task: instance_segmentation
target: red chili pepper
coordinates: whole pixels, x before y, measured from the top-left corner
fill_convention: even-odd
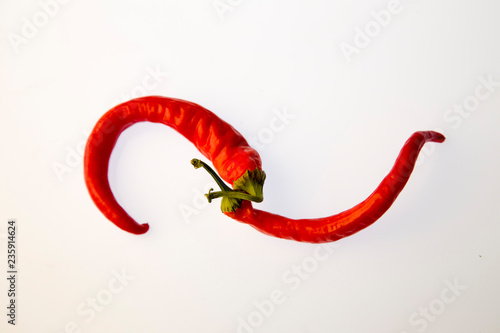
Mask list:
[[[365,228],[373,223],[378,219],[388,210],[404,187],[413,171],[419,152],[426,142],[442,142],[446,139],[442,134],[431,131],[422,131],[413,134],[404,145],[392,169],[370,196],[362,202],[352,208],[338,214],[328,217],[313,219],[292,219],[262,211],[254,209],[249,201],[244,201],[241,207],[235,212],[226,212],[225,214],[237,220],[248,224],[260,231],[271,236],[305,242],[316,243],[331,242],[353,234]]]
[[[107,177],[109,157],[118,137],[122,131],[134,123],[142,121],[160,122],[172,127],[196,145],[202,154],[211,160],[222,178],[233,185],[233,189],[227,186],[209,166],[200,160],[193,159],[192,163],[196,168],[204,167],[213,177],[222,190],[215,192],[209,191],[207,197],[209,201],[222,196],[222,211],[231,218],[248,224],[266,234],[276,237],[311,243],[331,242],[358,232],[373,223],[387,211],[404,187],[413,171],[416,160],[421,149],[426,142],[443,142],[446,138],[439,133],[430,131],[415,132],[408,140],[403,147],[393,168],[376,189],[367,199],[347,211],[328,217],[313,219],[291,219],[259,210],[253,209],[250,201],[259,202],[263,200],[262,189],[266,174],[262,171],[260,156],[235,129],[201,106],[185,101],[161,97],[145,97],[124,103],[112,109],[101,118],[90,135],[85,154],[84,166],[86,183],[92,198],[104,215],[119,227],[132,233],[141,234],[148,230],[148,224],[140,225],[133,220],[116,201],[111,191]]]
[[[173,128],[193,143],[204,156],[210,160],[223,179],[233,185],[234,191],[224,185],[223,191],[211,192],[211,198],[223,197],[223,204],[227,210],[234,210],[243,199],[259,202],[263,200],[262,189],[266,174],[262,171],[260,156],[233,127],[208,110],[196,104],[178,99],[154,96],[131,100],[115,107],[109,111],[98,121],[90,135],[85,149],[84,166],[84,177],[91,197],[96,205],[107,218],[122,229],[135,234],[145,233],[149,228],[148,224],[139,224],[127,214],[123,208],[118,204],[111,190],[108,179],[108,167],[110,155],[119,136],[126,128],[138,122],[146,121],[165,124]],[[205,163],[199,162],[194,165],[198,167]]]

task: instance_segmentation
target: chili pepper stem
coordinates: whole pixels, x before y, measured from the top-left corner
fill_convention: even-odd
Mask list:
[[[212,177],[216,182],[221,189],[221,191],[217,191],[213,192],[213,189],[210,189],[209,193],[205,195],[210,203],[213,199],[221,197],[221,198],[234,199],[239,201],[230,200],[231,204],[229,206],[231,211],[236,208],[240,206],[240,200],[247,200],[255,202],[263,202],[263,195],[253,195],[240,191],[232,189],[224,183],[224,182],[211,167],[204,162],[198,159],[192,159],[191,164],[197,169],[201,167],[205,169]],[[226,208],[223,208],[223,212],[227,210]]]
[[[201,167],[205,169],[212,177],[216,182],[219,187],[224,191],[232,191],[232,189],[224,183],[224,182],[212,168],[204,162],[198,159],[191,159],[191,164],[197,169]]]
[[[234,190],[229,190],[212,192],[213,188],[207,195],[206,193],[206,195],[210,203],[211,199],[213,199],[221,197],[226,197],[238,199],[247,200],[259,203],[263,201],[263,197],[261,196],[256,196],[248,194]]]

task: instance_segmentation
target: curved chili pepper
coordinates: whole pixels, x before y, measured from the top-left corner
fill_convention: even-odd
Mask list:
[[[149,228],[148,224],[139,224],[126,213],[116,200],[111,190],[108,179],[108,167],[110,155],[119,136],[126,128],[138,122],[146,121],[165,124],[173,128],[193,143],[202,154],[210,160],[223,179],[233,185],[234,191],[226,186],[223,191],[211,192],[211,198],[223,197],[223,211],[233,211],[239,207],[243,199],[258,202],[263,200],[262,189],[266,174],[262,171],[260,155],[254,149],[250,147],[244,137],[230,125],[205,108],[193,103],[177,99],[155,96],[149,96],[128,101],[113,108],[101,117],[92,131],[87,142],[84,159],[84,175],[86,184],[91,197],[96,205],[107,218],[123,230],[136,234],[145,233]],[[194,165],[200,167],[200,163]]]
[[[419,152],[426,142],[442,142],[446,139],[442,134],[431,131],[421,131],[413,134],[407,141],[400,152],[392,169],[370,196],[362,202],[352,208],[338,214],[328,217],[313,219],[292,219],[259,210],[254,209],[249,201],[244,201],[241,207],[234,212],[226,212],[225,214],[236,220],[246,223],[263,233],[276,237],[304,242],[316,243],[331,242],[353,234],[365,228],[373,223],[378,219],[388,210],[404,187],[413,171]]]

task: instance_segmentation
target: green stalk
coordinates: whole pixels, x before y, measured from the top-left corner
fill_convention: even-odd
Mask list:
[[[222,190],[214,192],[211,188],[208,194],[205,195],[210,203],[214,199],[219,198],[223,198],[222,209],[224,211],[235,211],[241,204],[241,200],[247,200],[255,202],[263,202],[263,196],[261,191],[256,195],[249,194],[241,190],[236,190],[232,189],[227,185],[225,183],[211,167],[204,162],[198,159],[192,159],[191,163],[196,169],[200,168],[204,168],[212,177],[220,188]]]

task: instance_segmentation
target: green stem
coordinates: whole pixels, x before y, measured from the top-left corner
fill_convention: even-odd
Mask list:
[[[225,191],[231,191],[232,189],[224,183],[224,182],[212,168],[204,162],[198,159],[191,159],[191,164],[197,169],[201,167],[203,167],[212,177],[220,188]]]
[[[210,202],[213,199],[221,197],[225,197],[238,199],[247,200],[255,202],[261,202],[263,201],[263,197],[255,196],[241,192],[233,190],[225,191],[227,190],[223,191],[218,191],[214,192],[210,191],[206,195]]]
[[[210,189],[209,193],[204,195],[208,198],[209,203],[213,199],[223,197],[245,200],[256,202],[263,202],[263,196],[257,196],[248,194],[241,191],[237,191],[232,189],[224,183],[224,182],[211,167],[204,162],[198,159],[192,159],[191,164],[197,169],[201,167],[205,169],[212,177],[216,182],[221,189],[221,191],[212,192],[213,189]]]

